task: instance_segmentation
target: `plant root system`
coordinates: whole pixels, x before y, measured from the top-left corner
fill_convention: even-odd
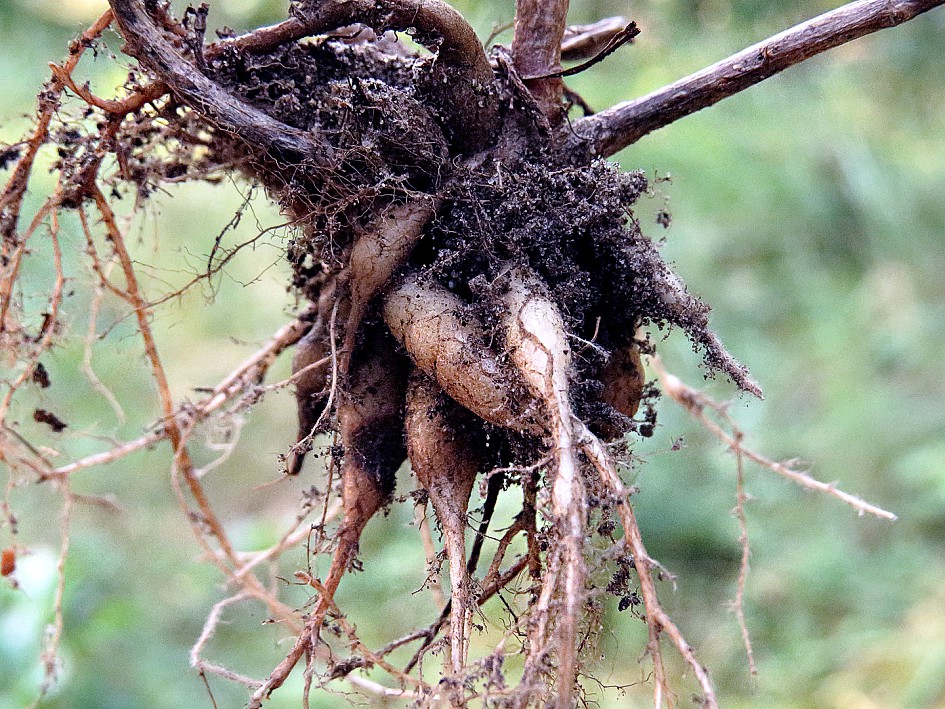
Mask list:
[[[335,435],[330,472],[342,492],[333,555],[323,583],[310,574],[302,580],[317,591],[312,609],[301,619],[273,601],[272,612],[293,618],[294,648],[264,683],[251,683],[255,708],[307,657],[306,693],[313,684],[327,628],[346,633],[362,660],[332,665],[329,680],[368,663],[387,669],[418,702],[462,704],[480,696],[491,706],[573,706],[581,692],[582,650],[598,626],[587,611],[595,563],[635,568],[647,623],[658,705],[672,697],[660,654],[660,637],[668,636],[696,678],[705,706],[716,704],[710,679],[656,596],[657,565],[647,554],[614,456],[636,437],[653,433],[655,387],[646,385],[640,354],[654,352],[648,334],[674,327],[686,333],[710,375],[724,374],[742,391],[761,397],[760,388],[709,327],[709,308],[687,289],[634,218],[633,204],[650,189],[642,172],[622,172],[601,158],[567,121],[560,67],[562,40],[571,57],[610,53],[637,30],[622,20],[564,30],[564,3],[520,4],[514,42],[485,51],[465,19],[440,0],[297,0],[283,23],[238,36],[227,30],[207,45],[205,5],[176,20],[163,2],[112,0],[112,10],[128,54],[140,62],[121,100],[101,100],[71,79],[79,55],[113,19],[110,12],[76,45],[75,59],[55,68],[39,123],[3,195],[1,228],[7,276],[0,318],[12,337],[12,285],[29,236],[43,218],[70,209],[99,211],[124,270],[128,288],[114,287],[88,239],[102,288],[126,295],[136,312],[158,383],[164,377],[129,261],[103,189],[147,202],[165,181],[206,180],[233,173],[263,187],[297,228],[287,248],[294,289],[312,304],[272,353],[297,341],[293,366],[299,421],[298,441],[286,456],[286,472],[297,475],[316,435]],[[334,593],[356,558],[361,531],[394,497],[396,471],[407,457],[443,532],[451,592],[446,679],[435,688],[384,660],[395,647],[421,640],[418,661],[439,629],[439,623],[371,654],[334,606]],[[487,474],[491,507],[502,488],[521,487],[522,507],[481,580],[474,578],[490,506],[467,560],[468,505],[479,474]],[[528,569],[528,602],[493,655],[469,660],[476,608]],[[187,426],[166,395],[164,421],[178,468],[222,552],[209,552],[227,574],[252,579],[207,505],[186,453]],[[57,192],[28,230],[18,230],[19,207],[37,149],[51,138],[59,145]],[[85,117],[50,128],[66,88],[87,104]],[[501,667],[514,635],[524,659],[521,678],[506,680]],[[589,543],[597,535],[616,547],[608,562],[593,561]],[[505,553],[520,535],[527,552],[503,569]],[[601,133],[598,147],[621,143],[591,118],[583,125]],[[268,595],[248,580],[240,594],[224,604]],[[698,414],[704,406],[677,386],[671,393]],[[231,395],[232,381],[205,404],[207,412]],[[394,32],[407,32],[417,45],[408,46]],[[72,468],[47,473],[65,481]]]

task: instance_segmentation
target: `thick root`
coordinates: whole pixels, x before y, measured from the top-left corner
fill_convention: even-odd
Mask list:
[[[414,201],[391,208],[366,230],[359,234],[352,248],[349,259],[350,305],[345,332],[341,371],[346,374],[362,319],[370,302],[404,264],[418,241],[426,224],[434,214],[435,206],[432,199],[423,202]]]
[[[475,479],[481,467],[474,434],[475,420],[444,394],[434,380],[418,371],[411,376],[408,388],[405,421],[409,459],[420,483],[427,491],[444,534],[450,574],[451,595],[450,638],[452,669],[455,673],[461,672],[466,662],[473,604],[470,592],[470,579],[466,569],[465,538],[468,505]]]
[[[539,423],[542,413],[540,406],[525,388],[521,378],[500,359],[483,341],[484,329],[461,299],[445,288],[412,274],[391,289],[383,306],[384,319],[393,334],[406,349],[418,369],[433,377],[449,396],[484,420],[504,428],[541,436],[546,430]]]
[[[393,491],[396,471],[406,458],[403,430],[403,411],[407,373],[406,364],[392,350],[392,343],[376,328],[371,328],[363,352],[368,353],[365,359],[353,361],[347,389],[341,393],[337,411],[344,451],[342,471],[343,519],[336,538],[337,544],[324,584],[325,589],[313,613],[314,620],[312,627],[317,631],[342,577],[354,558],[361,533],[369,520],[390,498]]]
[[[537,610],[538,616],[533,639],[541,650],[529,659],[534,659],[551,645],[557,645],[558,668],[554,706],[564,708],[572,706],[577,674],[577,625],[583,610],[585,578],[584,548],[586,497],[575,448],[568,373],[572,359],[564,323],[555,304],[541,294],[541,287],[535,278],[518,271],[509,273],[510,283],[505,299],[509,311],[506,324],[506,343],[513,361],[535,394],[544,402],[550,424],[555,470],[552,488],[552,508],[560,540],[550,554]],[[551,606],[558,597],[562,605],[554,629],[548,629]]]

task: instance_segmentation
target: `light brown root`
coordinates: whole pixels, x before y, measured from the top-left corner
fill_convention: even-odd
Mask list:
[[[661,635],[666,634],[670,639],[693,673],[703,693],[702,705],[708,709],[717,709],[718,703],[708,670],[699,662],[691,646],[660,603],[652,570],[658,564],[647,554],[633,508],[629,501],[629,492],[622,483],[612,460],[601,443],[582,423],[577,425],[577,435],[581,449],[599,474],[604,487],[609,490],[616,503],[616,508],[624,529],[626,543],[633,554],[634,566],[637,572],[645,608],[649,640],[646,648],[654,664],[654,707],[663,707],[664,700],[672,705],[672,692],[664,669],[660,641]]]
[[[537,279],[518,271],[509,272],[510,285],[505,299],[509,312],[506,323],[506,343],[514,363],[532,390],[544,403],[550,425],[555,472],[552,487],[552,509],[559,537],[554,549],[550,554],[538,607],[538,618],[534,639],[544,651],[549,644],[556,645],[558,665],[554,706],[565,708],[572,705],[577,674],[577,625],[583,611],[586,571],[584,560],[586,497],[574,443],[573,416],[569,399],[570,385],[568,375],[571,359],[564,322],[554,302],[542,295]],[[558,599],[562,606],[556,616],[557,621],[550,635],[547,627],[552,604]]]
[[[604,402],[627,418],[633,418],[639,409],[645,387],[645,374],[642,364],[639,347],[633,341],[614,350],[601,373],[600,378],[603,388],[601,397]],[[603,426],[598,425],[603,440],[610,441],[623,435],[624,429],[608,424]]]
[[[428,493],[443,531],[450,572],[451,596],[450,635],[452,670],[457,674],[463,670],[467,657],[472,607],[469,576],[466,569],[465,542],[468,503],[480,465],[473,428],[477,425],[470,415],[445,395],[435,381],[420,372],[414,372],[408,386],[405,422],[409,459],[419,481]]]
[[[322,287],[316,307],[317,316],[309,332],[297,343],[292,362],[292,375],[299,375],[296,381],[296,398],[299,427],[297,442],[287,457],[287,472],[295,476],[301,472],[305,455],[310,448],[310,441],[325,411],[330,368],[312,366],[331,354],[330,325],[337,287],[337,278],[331,278]]]
[[[374,327],[367,331],[363,359],[355,358],[346,390],[341,393],[337,413],[344,450],[342,473],[343,518],[336,536],[336,547],[317,602],[293,648],[250,699],[249,709],[257,709],[272,692],[283,684],[304,654],[312,652],[327,611],[332,607],[334,595],[344,574],[354,559],[361,533],[370,519],[391,497],[396,471],[406,458],[402,420],[407,372],[406,364],[392,350],[393,344],[380,328]]]
[[[370,518],[389,500],[393,490],[395,473],[406,458],[402,422],[406,377],[405,363],[391,351],[391,347],[377,328],[372,328],[362,352],[367,353],[365,360],[354,359],[346,389],[341,393],[337,413],[344,450],[342,473],[343,520],[336,536],[337,544],[324,584],[326,591],[319,600],[312,615],[316,633],[341,579],[356,554],[360,535]]]
[[[412,274],[394,286],[386,297],[383,308],[384,319],[394,336],[406,349],[417,368],[434,378],[447,394],[461,405],[486,421],[501,427],[542,436],[546,430],[539,423],[542,413],[540,405],[526,390],[520,376],[506,365],[485,343],[483,335],[484,329],[461,299],[445,288]]]
[[[631,418],[638,412],[645,383],[645,375],[639,349],[635,342],[614,351],[601,373],[601,381],[603,385],[602,400],[623,415]]]
[[[418,241],[427,223],[433,216],[436,207],[431,198],[422,201],[416,200],[389,208],[377,221],[358,235],[352,248],[349,260],[350,305],[342,351],[341,374],[346,375],[362,319],[370,302],[404,264]]]

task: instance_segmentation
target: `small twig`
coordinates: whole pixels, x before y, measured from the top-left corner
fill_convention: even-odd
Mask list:
[[[43,651],[42,658],[44,669],[44,677],[41,688],[41,697],[46,695],[52,688],[57,678],[59,654],[64,627],[63,607],[66,581],[65,565],[68,558],[71,538],[70,531],[71,515],[74,502],[68,480],[62,482],[63,504],[61,522],[61,529],[60,552],[56,568],[57,580],[54,603],[54,613],[53,630]]]
[[[208,615],[199,638],[192,647],[190,653],[190,665],[202,673],[206,672],[217,675],[244,685],[251,688],[255,688],[261,685],[261,681],[246,677],[225,668],[206,661],[201,658],[202,651],[215,633],[221,619],[223,610],[227,607],[250,599],[253,597],[245,591],[224,599],[215,604]]]
[[[3,257],[8,257],[8,243],[17,244],[15,234],[21,205],[37,153],[48,137],[49,126],[59,107],[59,100],[64,86],[55,76],[52,84],[47,91],[32,135],[27,143],[27,149],[18,161],[0,197],[0,235],[3,246]],[[63,66],[64,73],[69,74],[75,69],[84,53],[111,23],[113,19],[112,11],[108,10],[87,30],[70,44],[69,55]],[[4,319],[0,317],[0,329],[4,326]]]
[[[635,100],[625,102],[574,123],[569,148],[577,152],[590,150],[593,155],[609,156],[630,145],[649,133],[714,104],[815,55],[870,33],[901,24],[942,4],[945,0],[858,0],[821,15],[771,37],[711,66]]]
[[[67,64],[63,66],[50,62],[48,65],[53,75],[62,85],[70,90],[91,106],[98,108],[115,117],[121,117],[138,110],[147,104],[155,101],[170,90],[164,82],[158,81],[148,84],[129,94],[124,99],[103,99],[93,94],[87,85],[81,86],[76,83]]]
[[[98,316],[105,289],[102,283],[98,283],[95,288],[89,308],[89,316],[88,327],[83,350],[82,368],[94,389],[99,392],[111,407],[119,424],[124,424],[126,420],[125,413],[120,403],[113,393],[101,380],[97,375],[92,364],[93,346],[97,336],[97,328]],[[110,272],[114,264],[112,260],[102,272],[103,280],[107,281]],[[88,227],[86,222],[83,218],[83,228]]]
[[[211,394],[195,404],[190,404],[178,407],[170,418],[180,422],[192,419],[202,420],[252,387],[264,376],[279,354],[299,340],[310,325],[303,316],[282,327],[270,338],[269,342],[235,369],[213,388]],[[67,476],[79,470],[116,461],[136,451],[153,446],[168,437],[169,429],[165,426],[159,430],[99,453],[91,455],[45,473],[43,478],[55,478]]]
[[[567,26],[565,30],[561,45],[561,60],[566,61],[588,59],[598,54],[602,48],[608,45],[613,37],[622,32],[630,22],[627,18],[620,16],[606,18],[590,24]]]
[[[756,676],[758,671],[754,658],[751,640],[745,616],[744,602],[750,555],[750,545],[745,508],[748,497],[744,488],[744,476],[743,455],[741,447],[742,434],[736,436],[738,447],[735,448],[737,474],[736,481],[736,500],[735,515],[738,521],[740,532],[739,542],[742,550],[734,607],[748,661],[750,675]]]
[[[417,504],[414,509],[414,518],[419,531],[425,556],[428,573],[428,580],[433,599],[436,607],[444,609],[447,603],[445,598],[440,580],[438,556],[430,529],[429,518],[427,514],[427,504]]]
[[[581,73],[603,61],[626,43],[632,43],[634,38],[640,34],[635,22],[631,22],[612,37],[599,53],[582,63],[568,69],[564,69],[540,76],[528,77],[522,77],[526,81],[531,81],[539,79],[562,78],[571,76]]]
[[[582,450],[599,473],[602,481],[609,488],[617,503],[617,511],[631,548],[645,606],[649,640],[647,649],[654,663],[654,704],[658,709],[665,701],[671,701],[672,693],[666,677],[660,646],[660,636],[665,633],[671,640],[693,673],[703,692],[702,704],[709,709],[717,709],[718,703],[707,669],[697,659],[692,648],[672,619],[663,608],[659,600],[651,567],[656,565],[646,550],[633,508],[629,501],[629,492],[623,485],[610,458],[599,441],[583,424],[578,424]]]
[[[896,515],[855,496],[838,489],[834,483],[825,483],[817,480],[805,472],[796,470],[783,463],[776,462],[739,444],[738,440],[705,415],[704,408],[709,407],[724,415],[724,407],[696,389],[684,383],[676,376],[665,371],[658,357],[650,356],[650,362],[659,377],[663,392],[682,406],[708,430],[732,450],[740,450],[746,458],[791,480],[803,487],[833,496],[854,508],[860,515],[871,514],[877,517],[893,521],[897,519]]]

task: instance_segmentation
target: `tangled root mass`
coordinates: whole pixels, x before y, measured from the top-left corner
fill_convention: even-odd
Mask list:
[[[297,347],[299,439],[286,464],[296,474],[315,434],[332,430],[341,438],[344,517],[325,588],[297,645],[299,656],[313,644],[366,523],[392,496],[395,472],[408,453],[443,527],[454,589],[450,632],[451,670],[457,678],[465,666],[474,590],[466,565],[465,518],[475,470],[532,467],[505,480],[524,487],[525,506],[517,522],[526,535],[534,587],[523,683],[531,700],[552,696],[567,706],[576,682],[578,619],[565,616],[581,606],[588,580],[583,536],[591,521],[589,499],[599,508],[596,529],[614,529],[600,520],[620,505],[608,474],[598,440],[651,434],[654,416],[640,366],[640,329],[677,327],[686,332],[711,372],[723,372],[745,391],[761,394],[745,369],[730,356],[707,325],[708,307],[686,290],[633,216],[632,205],[649,189],[645,176],[563,148],[568,122],[548,119],[501,46],[487,56],[452,10],[435,2],[297,2],[286,32],[256,44],[228,34],[208,48],[160,6],[124,0],[112,4],[129,49],[151,78],[167,83],[171,94],[122,123],[115,140],[129,147],[122,175],[146,199],[163,180],[205,179],[234,169],[262,184],[299,226],[287,249],[295,287],[314,304],[313,326]],[[60,165],[81,203],[89,153],[78,135]],[[422,53],[397,40],[388,30],[410,30]],[[277,671],[257,696],[258,701],[285,679]],[[333,359],[332,368],[307,369],[325,356]],[[625,581],[617,586],[623,598],[633,597]],[[491,438],[488,451],[473,444]]]

